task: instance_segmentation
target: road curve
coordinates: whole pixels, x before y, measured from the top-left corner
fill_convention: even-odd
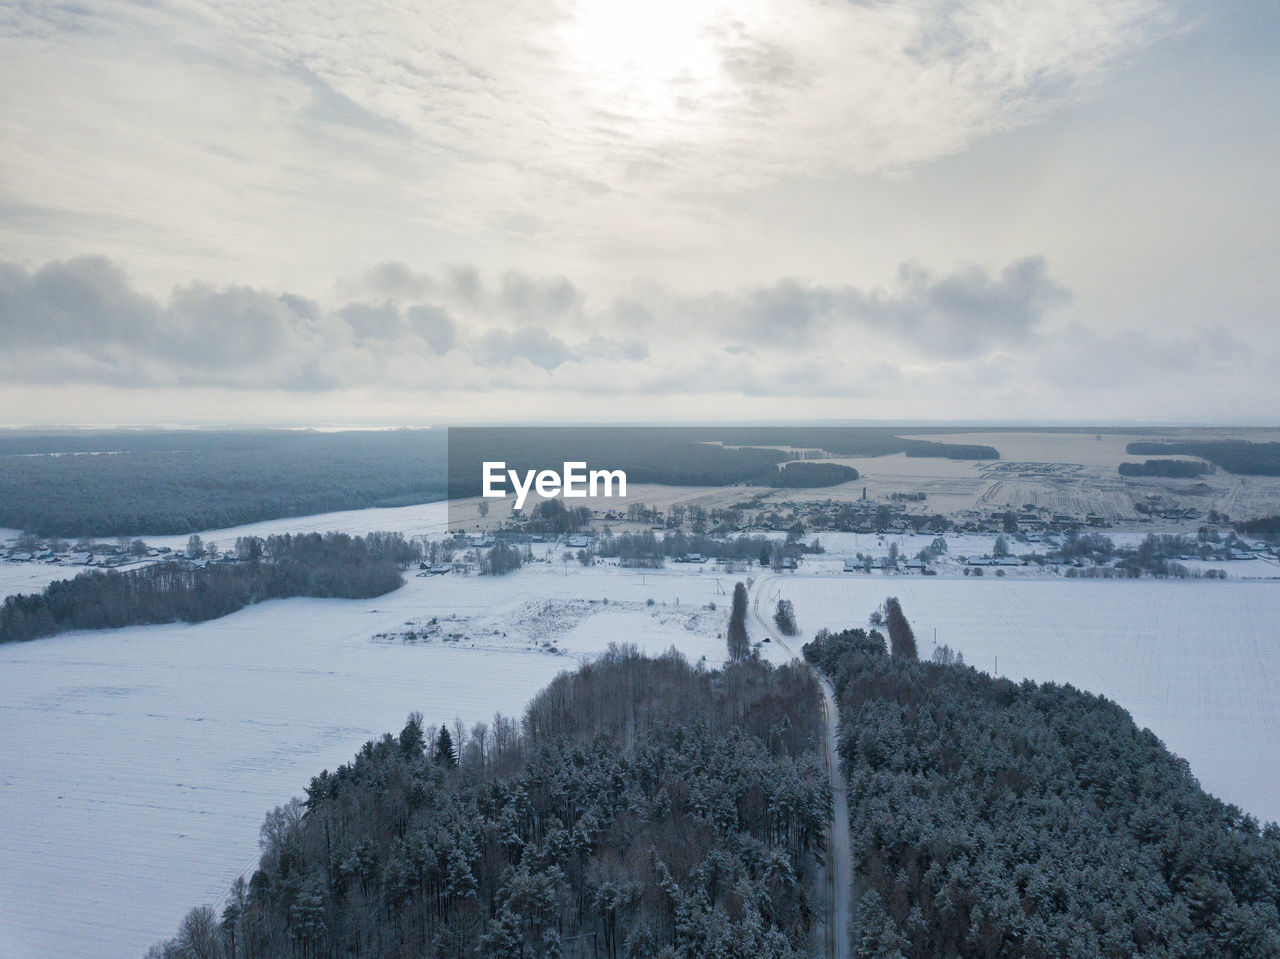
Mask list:
[[[833,687],[829,679],[810,666],[821,687],[825,736],[824,761],[831,783],[833,798],[833,813],[827,836],[827,862],[822,872],[821,882],[825,904],[823,925],[822,954],[827,959],[848,959],[851,953],[851,919],[853,883],[847,790],[838,754],[838,711]],[[804,661],[798,652],[777,630],[761,606],[761,601],[770,602],[777,598],[776,576],[765,576],[753,583],[750,605],[758,626],[766,636],[789,654]]]

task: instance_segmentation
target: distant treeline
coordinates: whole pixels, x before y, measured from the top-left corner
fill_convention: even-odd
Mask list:
[[[911,440],[903,440],[904,452],[909,457],[944,457],[954,460],[998,460],[1000,455],[997,449],[991,446],[971,444],[944,444],[931,441]]]
[[[839,457],[876,456],[905,452],[912,456],[999,459],[995,448],[903,439],[888,428],[840,427],[550,427],[528,428],[484,427],[449,430],[449,494],[452,499],[479,496],[483,461],[504,461],[508,469],[526,470],[558,465],[567,461],[585,461],[590,469],[622,469],[631,483],[703,486],[755,485],[820,486],[856,480],[857,470],[832,464],[810,463],[791,464],[806,467],[778,483],[778,465],[794,458],[788,449],[819,448]]]
[[[218,618],[262,600],[300,596],[347,598],[365,598],[383,594],[401,586],[403,565],[416,560],[418,554],[399,534],[374,533],[362,538],[337,533],[238,539],[237,561],[195,566],[169,562],[129,571],[86,571],[73,579],[53,582],[42,593],[8,596],[0,607],[0,642],[22,641],[76,629],[99,629],[180,621],[197,622]]]
[[[824,462],[790,462],[768,477],[765,485],[780,488],[819,488],[857,480],[860,476],[856,469],[843,465]]]
[[[187,533],[285,517],[356,508],[407,505],[445,498],[446,448],[444,430],[357,431],[330,433],[277,430],[273,431],[138,431],[27,433],[0,433],[0,526],[65,537]]]
[[[1257,443],[1241,440],[1212,440],[1206,441],[1135,442],[1127,444],[1126,451],[1132,455],[1179,455],[1200,457],[1231,473],[1242,475],[1280,476],[1280,442]]]
[[[995,459],[995,449],[900,438],[889,428],[787,427],[674,428],[626,427],[578,429],[556,427],[324,432],[277,430],[0,431],[0,526],[64,537],[189,533],[285,517],[376,506],[397,506],[480,494],[482,460],[505,460],[511,469],[545,468],[569,460],[585,460],[594,468],[624,469],[631,483],[708,486],[741,484],[810,487],[856,480],[857,471],[833,464],[803,463],[804,469],[777,469],[791,454],[762,446],[823,449],[835,456],[875,456],[907,451],[909,455]]]
[[[1124,462],[1118,465],[1119,475],[1137,477],[1192,478],[1211,472],[1211,467],[1201,461],[1149,459],[1142,463]]]
[[[1271,537],[1280,536],[1280,515],[1267,516],[1238,522],[1234,524],[1234,528],[1245,535],[1250,535]]]
[[[958,664],[943,646],[935,664],[887,654],[883,637],[860,630],[820,636],[804,654],[834,678],[841,714],[841,755],[847,773],[855,863],[867,886],[856,904],[857,957],[1052,957],[1274,957],[1280,954],[1280,830],[1204,793],[1186,765],[1114,702],[1064,686],[997,679]]]
[[[152,948],[155,959],[279,957],[458,957],[600,959],[667,957],[735,957],[797,959],[808,955],[815,913],[814,882],[831,808],[830,784],[820,759],[821,725],[817,684],[799,664],[776,669],[752,659],[715,672],[692,667],[674,652],[654,659],[614,646],[603,657],[557,679],[531,703],[522,725],[498,716],[491,725],[428,729],[415,713],[400,734],[366,743],[352,762],[312,778],[305,797],[271,812],[261,830],[262,857],[249,882],[236,881],[220,914],[201,906],[188,913],[175,939]]]
[[[755,561],[764,556],[766,564],[774,555],[796,557],[807,551],[806,547],[793,540],[781,541],[763,536],[740,536],[727,539],[675,531],[659,537],[653,531],[646,530],[634,533],[627,532],[599,537],[594,546],[594,554],[604,557],[617,557],[627,565],[660,566],[665,559],[680,558],[692,554],[722,560]]]

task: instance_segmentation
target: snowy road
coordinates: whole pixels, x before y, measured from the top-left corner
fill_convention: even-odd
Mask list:
[[[828,860],[821,881],[824,893],[823,954],[828,959],[847,959],[850,954],[852,901],[852,869],[847,788],[839,759],[839,717],[832,684],[827,678],[814,670],[822,689],[823,698],[822,707],[825,727],[824,760],[831,781],[833,797],[833,815],[827,839]],[[775,577],[766,576],[754,584],[754,596],[751,606],[758,625],[771,640],[790,656],[800,658],[798,647],[794,648],[779,633],[761,610],[761,599],[766,596],[771,600],[777,598]]]

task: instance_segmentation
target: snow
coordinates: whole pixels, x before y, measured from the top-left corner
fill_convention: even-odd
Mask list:
[[[827,554],[807,559],[798,574],[722,573],[712,564],[671,564],[657,571],[563,562],[556,545],[534,547],[539,560],[509,577],[409,576],[403,589],[371,601],[291,600],[262,604],[213,622],[71,634],[0,649],[0,955],[4,959],[81,955],[138,958],[154,940],[171,935],[188,907],[216,900],[256,860],[258,827],[266,810],[300,794],[313,774],[347,761],[367,738],[400,730],[409,711],[420,710],[429,723],[489,721],[496,710],[514,716],[552,677],[615,642],[632,642],[653,653],[675,646],[692,660],[723,661],[725,627],[734,581],[751,577],[764,584],[763,614],[780,595],[794,600],[803,638],[820,628],[859,625],[886,595],[899,595],[927,656],[933,631],[975,665],[1007,675],[1070,683],[1114,698],[1187,760],[1209,790],[1268,820],[1280,817],[1280,588],[1275,583],[1066,580],[1014,568],[1006,578],[839,573],[846,554],[886,551],[895,538],[823,533]],[[205,536],[221,544],[247,532],[388,528],[437,533],[441,506],[281,520]],[[989,552],[993,537],[947,537],[953,554]],[[914,555],[932,537],[897,537],[903,551]],[[777,642],[761,647],[773,662],[789,658]]]
[[[172,935],[182,914],[193,905],[216,901],[231,881],[256,862],[258,829],[266,810],[301,793],[313,774],[349,760],[366,739],[400,729],[410,711],[419,710],[430,723],[489,721],[497,710],[517,717],[530,698],[558,673],[615,641],[633,641],[655,653],[676,644],[691,657],[722,661],[730,582],[712,574],[571,567],[542,563],[509,577],[413,576],[395,593],[369,601],[295,599],[261,604],[216,621],[71,634],[0,648],[0,885],[0,955],[7,959],[68,955],[138,958],[154,940]],[[440,629],[420,640],[434,616]]]
[[[768,598],[788,597],[794,604],[802,635],[810,636],[818,629],[866,625],[868,615],[889,595],[897,595],[913,626],[922,658],[932,655],[934,639],[963,653],[966,662],[983,670],[1009,677],[1066,683],[1107,696],[1129,711],[1139,725],[1152,729],[1171,750],[1185,759],[1206,790],[1265,820],[1280,820],[1280,630],[1280,587],[1273,583],[1201,581],[922,578],[843,575],[777,576],[766,585]]]

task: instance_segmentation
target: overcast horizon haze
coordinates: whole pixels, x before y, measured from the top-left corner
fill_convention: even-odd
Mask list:
[[[656,0],[644,5],[567,0],[342,4],[272,0],[37,3],[18,0],[0,15],[0,425],[213,423],[380,425],[520,421],[622,422],[788,420],[1274,424],[1280,405],[1280,8],[1257,1],[1224,7],[1171,0],[792,0]]]

